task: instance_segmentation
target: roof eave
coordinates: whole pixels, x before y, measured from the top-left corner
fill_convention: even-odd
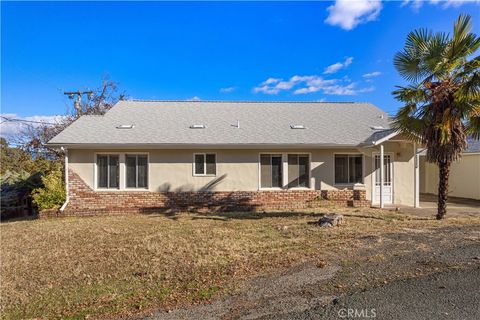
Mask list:
[[[335,148],[358,148],[360,145],[350,144],[291,144],[247,143],[215,144],[168,144],[156,143],[154,144],[150,143],[144,144],[130,143],[124,144],[74,143],[48,143],[47,146],[53,148],[58,148],[62,147],[72,149],[268,149],[266,148],[275,149],[306,149],[310,148],[314,149]]]

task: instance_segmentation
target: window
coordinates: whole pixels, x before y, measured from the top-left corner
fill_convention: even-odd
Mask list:
[[[97,188],[114,188],[119,189],[119,155],[97,155]]]
[[[261,154],[260,158],[261,182],[261,188],[281,188],[283,183],[282,166],[282,154]]]
[[[126,188],[148,188],[148,159],[147,155],[132,155],[129,154],[125,155],[126,175]]]
[[[194,154],[194,175],[216,175],[216,155],[214,154]]]
[[[337,154],[335,157],[335,184],[346,184],[363,183],[363,156],[359,155]]]
[[[309,155],[303,154],[288,154],[288,187],[291,188],[302,187],[309,188],[310,185],[309,180]]]

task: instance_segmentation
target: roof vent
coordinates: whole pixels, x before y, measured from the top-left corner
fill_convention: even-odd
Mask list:
[[[206,125],[200,124],[194,124],[192,125],[188,128],[195,129],[205,129],[206,127]]]
[[[130,129],[134,128],[134,125],[132,124],[128,125],[119,125],[115,128],[120,129]]]
[[[371,126],[371,129],[374,130],[383,130],[386,129],[382,126]]]
[[[307,128],[303,125],[290,125],[290,128],[293,129],[305,129]]]

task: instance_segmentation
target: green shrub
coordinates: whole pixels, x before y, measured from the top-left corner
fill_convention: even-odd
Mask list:
[[[62,172],[58,170],[55,170],[42,177],[43,188],[34,189],[32,193],[33,201],[38,207],[40,210],[49,209],[57,209],[61,207],[65,200],[65,187],[62,176]]]

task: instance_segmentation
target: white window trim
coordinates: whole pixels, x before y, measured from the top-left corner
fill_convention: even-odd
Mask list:
[[[312,156],[310,152],[294,152],[296,151],[285,152],[273,151],[269,152],[265,151],[258,154],[258,160],[257,164],[258,168],[258,190],[267,191],[292,190],[312,190],[311,181],[311,177],[312,167],[311,162]],[[311,187],[298,187],[288,188],[288,154],[300,154],[309,156],[309,178],[308,182]],[[282,158],[282,183],[283,187],[261,187],[261,155],[280,155]]]
[[[123,180],[123,184],[120,185],[123,186],[123,190],[128,191],[143,191],[150,190],[150,160],[149,153],[147,152],[125,152],[124,155],[124,165]],[[126,169],[127,171],[126,164],[126,156],[129,155],[146,155],[147,157],[147,186],[146,188],[142,188],[134,187],[136,188],[126,186],[127,182],[127,174]],[[137,176],[138,179],[138,166],[136,166]]]
[[[334,186],[343,187],[351,187],[357,184],[359,184],[363,186],[365,186],[365,156],[363,153],[359,152],[334,152],[333,155],[333,181],[332,179],[333,183]],[[335,178],[335,156],[337,155],[345,155],[349,156],[352,155],[356,156],[361,155],[362,157],[362,182],[360,183],[336,183]],[[348,172],[348,177],[349,175],[349,170]],[[349,169],[349,165],[347,168]],[[348,166],[348,161],[347,164]]]
[[[192,175],[195,177],[216,177],[217,175],[218,169],[217,165],[218,159],[217,153],[215,152],[203,152],[199,153],[193,153],[192,166]],[[207,174],[206,171],[206,155],[209,154],[214,154],[215,156],[215,174]],[[196,155],[203,155],[204,157],[204,173],[202,174],[196,174],[196,164],[195,159]]]
[[[105,151],[100,152],[94,152],[94,181],[93,185],[96,192],[120,192],[124,191],[133,192],[141,192],[150,191],[150,175],[151,169],[149,152],[121,152],[115,151],[111,152]],[[126,154],[143,155],[147,155],[148,170],[147,183],[147,188],[126,188],[126,173],[125,156]],[[98,188],[97,173],[97,155],[119,155],[119,188],[114,189],[112,188]]]
[[[120,191],[122,188],[122,154],[119,152],[97,152],[93,155],[95,155],[94,164],[94,190],[97,191],[104,191],[111,192]],[[102,188],[98,187],[98,179],[97,181],[98,173],[98,155],[118,155],[119,157],[119,187],[117,188]]]

